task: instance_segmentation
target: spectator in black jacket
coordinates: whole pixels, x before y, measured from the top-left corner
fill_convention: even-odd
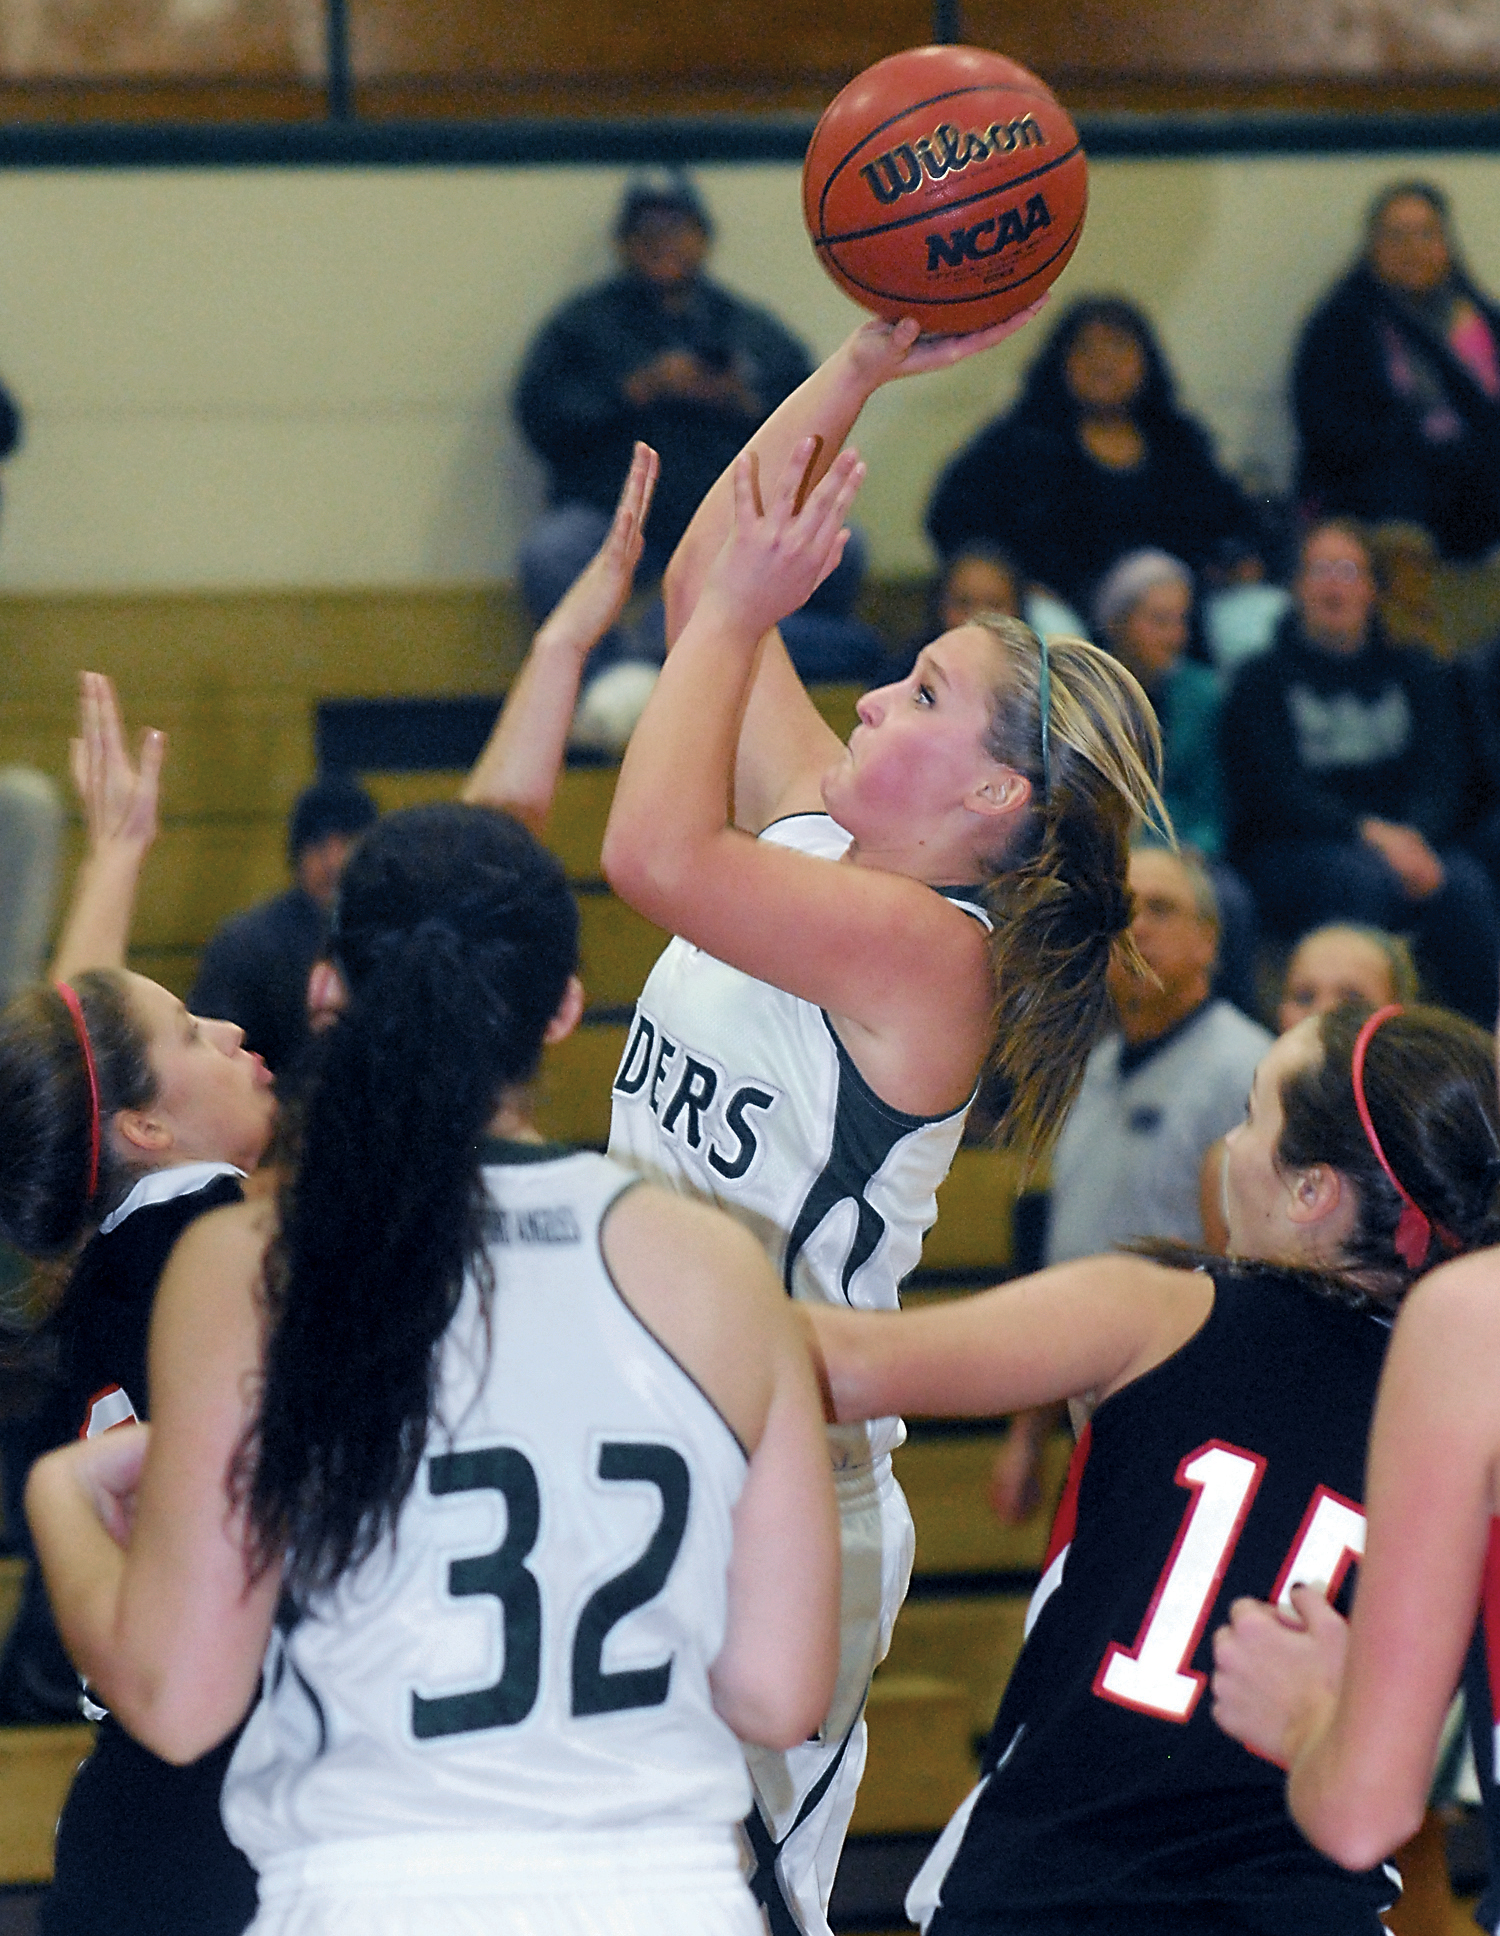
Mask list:
[[[703,497],[759,424],[811,371],[807,350],[773,316],[711,281],[703,271],[714,234],[710,217],[691,184],[682,176],[638,180],[627,189],[613,228],[620,273],[570,299],[545,322],[526,354],[513,399],[522,430],[549,468],[551,509],[528,536],[521,553],[522,587],[534,624],[539,624],[604,541],[637,439],[659,451],[661,468],[636,585],[657,579]],[[596,649],[593,672],[618,656],[652,656],[648,648],[629,651],[616,633]]]
[[[332,909],[342,869],[359,834],[377,818],[377,806],[363,787],[348,777],[332,775],[319,780],[299,794],[288,825],[288,854],[294,877],[288,890],[231,918],[208,940],[187,1005],[193,1013],[233,1021],[244,1030],[246,1048],[262,1055],[284,1097],[297,1080],[297,1066],[310,1040],[307,1006],[310,971],[326,947]]]
[[[944,469],[927,510],[926,530],[945,560],[974,539],[1001,545],[1024,573],[1085,614],[1101,577],[1122,554],[1144,548],[1165,550],[1199,572],[1222,542],[1233,539],[1258,556],[1266,537],[1262,513],[1215,463],[1207,434],[1176,407],[1172,376],[1148,320],[1130,304],[1115,297],[1090,297],[1070,309],[1030,367],[1018,401],[1008,414],[991,422]]]
[[[1225,702],[1220,728],[1232,858],[1250,882],[1266,925],[1290,938],[1333,919],[1412,933],[1426,981],[1438,997],[1489,1026],[1495,1018],[1500,918],[1492,885],[1477,860],[1454,845],[1465,810],[1468,736],[1452,671],[1416,648],[1395,648],[1384,638],[1375,613],[1376,588],[1367,544],[1357,526],[1336,519],[1313,528],[1304,542],[1290,611],[1270,652],[1242,667]]]
[[[1446,560],[1476,560],[1500,543],[1500,309],[1480,292],[1461,265],[1451,233],[1447,197],[1431,183],[1403,180],[1384,188],[1370,209],[1363,254],[1305,325],[1293,368],[1294,407],[1301,441],[1299,492],[1312,515],[1405,520],[1425,526]]]

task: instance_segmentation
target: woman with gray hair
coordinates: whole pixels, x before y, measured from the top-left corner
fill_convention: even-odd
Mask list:
[[[1160,549],[1140,549],[1121,556],[1101,580],[1094,598],[1095,638],[1129,669],[1150,697],[1162,730],[1164,770],[1163,793],[1180,840],[1201,854],[1220,906],[1220,949],[1214,990],[1249,1014],[1255,1013],[1254,960],[1259,925],[1252,895],[1241,877],[1223,862],[1224,826],[1217,728],[1223,688],[1216,673],[1185,655],[1195,588],[1193,573],[1180,559]]]

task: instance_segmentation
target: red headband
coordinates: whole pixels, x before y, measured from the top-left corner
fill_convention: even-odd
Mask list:
[[[101,1150],[101,1104],[97,1068],[82,1006],[74,989],[67,982],[57,982],[56,987],[70,1013],[82,1052],[90,1090],[90,1144],[87,1203],[92,1204],[97,1190]]]
[[[1452,1252],[1461,1249],[1461,1241],[1426,1215],[1398,1179],[1380,1144],[1365,1095],[1363,1070],[1367,1046],[1378,1028],[1386,1021],[1404,1012],[1402,1004],[1389,1004],[1374,1011],[1361,1027],[1353,1048],[1351,1063],[1352,1085],[1359,1117],[1371,1149],[1403,1205],[1393,1240],[1397,1254],[1410,1270],[1418,1270],[1426,1258],[1435,1229],[1439,1241]]]

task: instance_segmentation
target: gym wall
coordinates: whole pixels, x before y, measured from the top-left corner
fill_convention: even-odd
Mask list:
[[[538,322],[566,293],[609,270],[608,224],[625,172],[563,165],[451,168],[8,169],[0,172],[0,371],[27,411],[27,444],[4,471],[0,592],[31,594],[485,586],[510,577],[518,538],[540,502],[541,476],[513,430],[506,399],[522,348]],[[1096,161],[1086,235],[1053,303],[1099,288],[1124,291],[1156,319],[1189,407],[1211,423],[1226,461],[1285,482],[1291,450],[1283,381],[1298,322],[1357,249],[1362,210],[1375,188],[1397,175],[1424,174],[1449,188],[1459,234],[1479,281],[1500,289],[1500,156],[1437,153]],[[1006,401],[1039,336],[1024,336],[978,364],[885,392],[868,411],[860,440],[872,466],[861,509],[879,573],[900,576],[928,568],[920,508],[942,459]],[[794,165],[712,165],[697,172],[721,228],[713,270],[735,288],[770,302],[822,354],[859,318],[815,264],[802,231]]]

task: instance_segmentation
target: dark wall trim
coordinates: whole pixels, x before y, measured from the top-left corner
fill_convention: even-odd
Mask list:
[[[800,162],[814,124],[812,115],[465,122],[382,122],[335,120],[306,123],[19,125],[0,126],[0,168],[462,167]],[[1327,114],[1218,112],[1190,114],[1098,114],[1077,117],[1086,149],[1098,159],[1180,159],[1224,156],[1425,153],[1500,153],[1500,114]]]

